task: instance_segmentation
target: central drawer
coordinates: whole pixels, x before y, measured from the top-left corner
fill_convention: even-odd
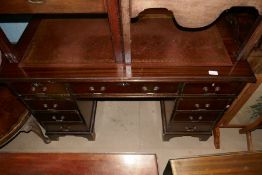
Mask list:
[[[157,82],[118,82],[110,83],[106,82],[104,83],[97,82],[93,83],[72,83],[70,84],[71,88],[73,94],[95,94],[112,93],[116,93],[114,94],[121,93],[141,93],[145,94],[150,93],[167,93],[178,94],[178,87],[179,83]]]

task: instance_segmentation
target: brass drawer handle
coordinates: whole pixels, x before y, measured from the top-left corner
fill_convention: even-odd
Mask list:
[[[101,88],[100,86],[100,91],[105,91],[106,89],[105,85],[104,87],[103,85]]]
[[[194,119],[194,117],[193,116],[189,116],[189,118],[192,122]],[[201,117],[200,115],[197,119],[200,121],[203,119],[202,115]]]
[[[200,116],[199,115],[198,120],[202,120],[203,118],[204,117]]]
[[[46,92],[47,91],[47,87],[45,85],[42,89],[43,92]]]
[[[215,92],[218,92],[222,89],[218,86],[216,87],[215,88]]]
[[[59,127],[60,129],[61,130],[65,132],[69,132],[71,128],[70,126],[61,126]]]
[[[53,103],[53,109],[56,109],[58,106],[59,105],[55,103],[54,105]],[[45,103],[44,105],[43,103],[43,107],[47,109],[48,108],[48,104]],[[51,110],[50,108],[49,110]]]
[[[144,91],[148,91],[148,88],[145,86],[143,86],[142,89]]]
[[[210,108],[210,104],[205,104],[205,108]]]
[[[155,86],[153,89],[154,91],[158,91],[160,88],[161,87]]]
[[[203,86],[203,91],[207,93],[209,89],[207,89],[209,88],[205,86],[204,88]]]
[[[122,82],[117,84],[117,85],[124,87],[131,85],[130,84],[126,82]]]
[[[46,1],[44,0],[28,0],[29,3],[36,4],[42,4]]]
[[[65,118],[64,116],[61,116],[59,120],[55,115],[51,117],[53,118],[52,119],[56,121],[57,122],[63,122]]]
[[[96,89],[92,86],[90,86],[89,89],[90,91],[94,91]]]
[[[197,130],[197,126],[190,127],[186,126],[185,129],[186,131],[191,132],[196,131]]]

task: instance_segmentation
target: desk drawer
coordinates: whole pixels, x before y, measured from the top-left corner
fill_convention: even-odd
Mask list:
[[[2,1],[1,2],[0,9],[0,13],[4,14],[5,13],[16,13],[14,14],[21,13],[28,13],[26,14],[35,13],[101,13],[106,12],[104,5],[104,0],[68,0],[64,1],[58,0],[4,0]]]
[[[81,122],[83,121],[81,117],[78,112],[74,111],[60,111],[58,112],[36,112],[34,113],[34,117],[38,119],[41,122],[60,122],[77,121]]]
[[[200,111],[211,110],[224,110],[230,107],[230,105],[232,101],[232,99],[228,98],[180,98],[178,104],[177,110],[196,110]]]
[[[78,121],[76,122],[81,122],[83,121],[80,115],[75,111],[60,111],[58,112],[38,112],[34,113],[34,117],[36,118],[41,122],[67,122],[74,121],[72,122]]]
[[[67,94],[67,91],[65,85],[60,83],[46,82],[19,82],[15,83],[12,83],[11,85],[19,94],[26,95],[44,95],[61,94]]]
[[[211,131],[212,129],[212,123],[197,123],[185,122],[183,123],[170,123],[167,127],[167,131],[171,131],[186,132],[192,132]]]
[[[216,112],[211,111],[207,112],[176,112],[172,120],[175,121],[179,121],[179,122],[183,121],[188,122],[211,122],[215,121],[220,117],[221,113],[222,112]]]
[[[100,94],[107,93],[157,93],[171,93],[178,94],[178,87],[179,83],[170,83],[160,82],[162,83],[154,82],[132,82],[106,83],[108,82],[104,83],[96,82],[98,83],[71,83],[71,87],[73,94],[87,94],[102,93]]]
[[[183,90],[183,94],[186,95],[194,94],[209,95],[223,95],[221,94],[228,95],[237,95],[244,86],[246,84],[242,82],[237,82],[219,83],[211,83],[205,82],[203,83],[186,83]]]
[[[71,123],[67,122],[69,123],[42,123],[43,127],[45,128],[47,132],[89,132],[90,130],[90,128],[84,124],[82,123]]]
[[[50,111],[57,110],[73,110],[77,109],[77,107],[74,101],[68,100],[62,99],[64,100],[44,100],[40,99],[42,100],[25,100],[26,104],[33,110],[52,110]]]

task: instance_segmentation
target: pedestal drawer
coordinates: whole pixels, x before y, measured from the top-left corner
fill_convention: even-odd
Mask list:
[[[210,110],[224,110],[230,107],[230,105],[232,101],[232,99],[228,98],[203,98],[199,97],[201,98],[180,98],[178,104],[177,110],[197,110],[201,111]]]
[[[167,129],[167,131],[171,131],[188,132],[192,132],[207,131],[211,131],[212,129],[212,123],[199,123],[195,124],[197,123],[185,122],[181,122],[177,123],[172,123],[168,124]]]
[[[15,82],[17,83],[12,83],[11,85],[19,94],[26,95],[44,95],[61,94],[66,94],[68,93],[64,84],[59,83],[47,82]]]
[[[75,121],[79,122],[83,122],[82,118],[81,117],[78,112],[74,111],[61,111],[57,112],[37,112],[33,114],[35,118],[37,118],[39,122],[68,122],[72,121],[75,122]]]
[[[46,130],[46,132],[89,132],[90,130],[90,128],[84,124],[82,123],[71,123],[67,122],[69,123],[42,123],[43,126]]]
[[[176,121],[181,122],[181,121],[190,122],[211,122],[215,121],[221,116],[221,112],[216,112],[210,111],[208,112],[176,112],[172,119],[172,121]]]
[[[73,110],[77,109],[77,107],[74,101],[63,99],[55,99],[57,100],[49,99],[42,99],[40,100],[24,100],[27,105],[33,110],[66,110]]]
[[[215,82],[212,83],[208,82],[204,82],[202,83],[186,83],[183,89],[183,94],[187,95],[188,94],[192,94],[211,95],[237,95],[244,86],[246,84],[242,82],[227,82],[229,83]]]

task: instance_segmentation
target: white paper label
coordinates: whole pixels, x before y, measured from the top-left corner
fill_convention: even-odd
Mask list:
[[[209,75],[218,76],[219,75],[218,71],[213,70],[209,70],[208,73]]]

